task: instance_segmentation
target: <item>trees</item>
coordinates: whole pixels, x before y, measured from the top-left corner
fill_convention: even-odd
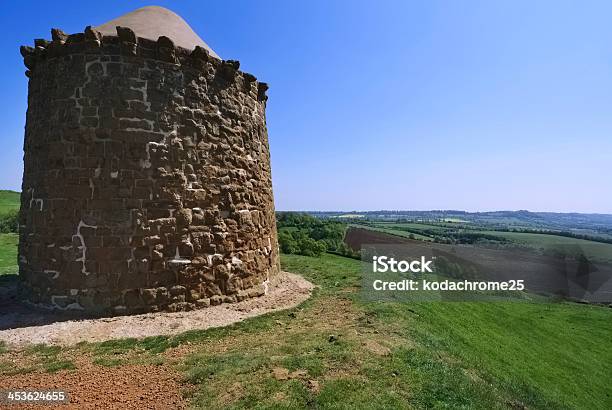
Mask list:
[[[311,238],[304,231],[298,230],[286,230],[280,229],[278,237],[281,252],[289,254],[298,254],[308,256],[319,256],[327,250],[326,244],[322,241]]]
[[[282,253],[290,254],[294,254],[298,253],[299,249],[297,242],[289,232],[285,231],[279,231],[278,237],[279,245],[280,249]]]
[[[302,237],[299,242],[299,253],[306,256],[319,256],[327,250],[325,243],[313,239],[309,237]]]
[[[277,222],[279,245],[282,252],[287,253],[299,254],[309,256],[318,256],[325,252],[331,252],[352,257],[356,257],[356,253],[346,246],[344,242],[344,235],[347,225],[341,222],[333,220],[316,218],[310,215],[304,213],[286,212],[279,212],[277,215]]]
[[[15,211],[10,211],[0,216],[0,233],[17,233],[19,228],[18,215],[18,210],[13,210]]]

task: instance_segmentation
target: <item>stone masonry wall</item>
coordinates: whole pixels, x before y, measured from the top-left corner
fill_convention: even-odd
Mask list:
[[[118,28],[118,36],[106,37],[88,27],[85,32],[68,36],[56,28],[52,32],[53,41],[35,40],[35,47],[21,47],[29,79],[29,93],[24,149],[24,173],[21,202],[19,257],[20,273],[27,297],[35,304],[48,307],[111,314],[185,310],[262,295],[280,272],[272,190],[269,151],[265,120],[266,84],[258,82],[254,76],[239,71],[239,62],[214,59],[202,48],[187,50],[175,47],[171,39],[161,36],[157,42],[139,38],[128,28]]]

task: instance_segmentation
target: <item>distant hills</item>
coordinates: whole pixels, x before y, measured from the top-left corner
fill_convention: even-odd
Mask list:
[[[494,229],[532,229],[562,231],[568,231],[576,234],[595,235],[607,238],[612,238],[612,214],[555,213],[551,212],[532,212],[524,210],[514,211],[471,212],[452,210],[412,211],[399,211],[392,211],[334,212],[306,212],[314,216],[326,218],[335,218],[348,220],[393,221],[436,222],[443,222],[461,224],[475,224]]]
[[[549,212],[532,212],[524,210],[512,211],[470,212],[455,210],[412,211],[406,210],[379,210],[375,211],[303,211],[316,217],[344,219],[348,221],[361,219],[377,221],[396,221],[403,220],[429,222],[472,223],[507,229],[534,229],[567,230],[575,233],[594,234],[612,237],[612,214],[559,213]],[[12,190],[0,190],[0,215],[20,208],[20,193]]]

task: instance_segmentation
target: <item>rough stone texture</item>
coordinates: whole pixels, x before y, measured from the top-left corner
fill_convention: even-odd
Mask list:
[[[273,201],[265,112],[267,85],[240,71],[238,61],[220,61],[198,46],[193,51],[175,47],[167,36],[154,41],[137,37],[129,28],[118,28],[118,36],[103,36],[88,26],[84,33],[67,35],[60,30],[52,30],[53,41],[36,40],[35,47],[21,47],[30,83],[24,149],[25,166],[21,198],[19,262],[24,291],[33,303],[43,306],[108,314],[187,310],[261,295],[280,272]]]

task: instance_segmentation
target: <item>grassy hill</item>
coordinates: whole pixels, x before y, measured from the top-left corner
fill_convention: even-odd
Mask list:
[[[14,210],[18,210],[20,206],[20,193],[18,192],[7,190],[0,190],[0,215],[5,214],[10,211]]]
[[[18,235],[14,233],[0,233],[0,275],[17,273],[18,269],[17,264],[17,251]],[[5,215],[12,211],[17,211],[20,206],[20,193],[8,190],[0,190],[0,216]]]
[[[7,234],[0,234],[0,275],[9,274],[15,274],[18,272],[17,259],[17,254],[18,234],[9,233]]]
[[[328,254],[319,257],[282,255],[282,269],[302,274],[320,287],[313,297],[298,308],[254,318],[230,327],[189,332],[173,337],[152,337],[141,340],[127,339],[52,349],[53,355],[28,355],[26,367],[2,366],[3,356],[0,352],[0,379],[16,372],[48,371],[76,367],[72,372],[79,372],[83,361],[91,361],[87,366],[112,366],[118,371],[134,363],[154,363],[158,366],[167,366],[183,374],[185,391],[194,408],[251,408],[257,403],[259,408],[319,408],[323,409],[358,408],[461,408],[612,409],[608,378],[612,371],[612,349],[607,341],[612,340],[612,308],[566,303],[547,304],[526,302],[466,303],[365,303],[359,297],[360,261]],[[62,366],[53,365],[60,358]],[[61,381],[61,371],[55,379]]]
[[[612,404],[608,389],[605,385],[606,374],[612,374],[612,348],[601,342],[612,336],[612,331],[607,324],[612,317],[612,309],[564,303],[550,304],[510,302],[496,303],[362,303],[353,298],[355,308],[361,312],[361,325],[373,325],[365,333],[392,348],[388,358],[374,358],[369,377],[380,377],[376,383],[365,382],[356,374],[353,386],[359,390],[363,399],[382,400],[391,392],[409,394],[409,402],[417,407],[446,407],[491,408],[519,406],[542,408],[606,408]],[[283,258],[285,270],[300,272],[327,286],[339,284],[339,290],[358,278],[359,262],[327,255],[319,260],[293,256]],[[397,397],[394,406],[403,407],[401,397]],[[388,385],[377,391],[377,384]],[[399,380],[393,381],[393,372]],[[411,392],[402,391],[401,385]]]
[[[611,409],[612,405],[609,381],[612,370],[612,308],[563,302],[547,303],[526,301],[482,302],[368,302],[360,297],[361,261],[330,254],[318,256],[282,255],[282,269],[300,274],[319,286],[314,296],[298,308],[253,318],[229,327],[187,332],[178,336],[115,340],[99,343],[84,343],[70,347],[38,347],[15,352],[0,344],[0,379],[19,373],[60,371],[48,379],[60,385],[64,372],[91,371],[91,366],[112,367],[119,373],[125,367],[144,363],[167,367],[182,374],[184,393],[194,408],[266,408],[377,409],[381,408],[558,409]],[[0,235],[0,273],[16,273],[16,234]],[[541,234],[521,234],[535,237],[509,238],[527,243],[548,236]]]

